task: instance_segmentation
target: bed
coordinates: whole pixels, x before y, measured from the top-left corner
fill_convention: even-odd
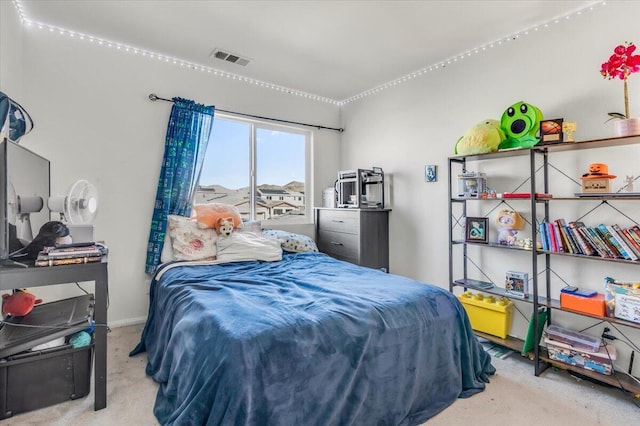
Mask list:
[[[157,273],[151,283],[149,315],[138,346],[131,352],[131,357],[146,351],[148,359],[146,373],[160,384],[153,412],[162,425],[414,425],[426,421],[461,397],[468,397],[483,390],[494,372],[489,356],[475,338],[463,307],[451,293],[441,288],[334,259],[322,253],[284,253],[279,261],[247,261],[211,264],[170,263]]]

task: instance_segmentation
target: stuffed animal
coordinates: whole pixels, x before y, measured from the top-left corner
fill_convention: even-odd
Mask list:
[[[28,292],[25,290],[16,290],[13,295],[5,294],[2,295],[3,302],[2,307],[2,311],[7,314],[13,316],[24,316],[31,312],[34,306],[34,305],[42,303],[42,299],[37,299],[33,294]]]
[[[71,242],[71,238],[69,235],[69,229],[65,224],[59,221],[51,221],[44,224],[40,229],[38,234],[23,250],[26,254],[26,258],[35,260],[40,252],[46,247],[52,247],[58,244],[65,244]]]
[[[518,231],[524,229],[525,220],[518,212],[511,210],[505,210],[507,209],[499,211],[496,221],[498,228],[498,244],[512,246],[515,244]]]
[[[501,129],[499,120],[487,119],[482,122],[477,124],[465,132],[463,136],[458,139],[455,146],[454,151],[456,155],[471,155],[492,152],[496,152],[500,144],[505,138],[504,131]]]
[[[219,219],[225,219],[230,218],[232,219],[234,228],[238,228],[242,227],[242,221],[237,207],[227,204],[215,203],[196,205],[192,208],[196,211],[196,220],[198,228],[202,229],[213,228],[217,228]]]
[[[232,216],[227,218],[219,218],[216,224],[215,228],[218,233],[219,234],[226,237],[230,236],[234,228],[234,222]]]
[[[540,141],[538,134],[540,127],[540,121],[543,120],[543,114],[538,108],[530,104],[521,101],[512,105],[505,110],[501,118],[501,126],[507,138],[499,144],[499,149],[530,148],[535,145]]]

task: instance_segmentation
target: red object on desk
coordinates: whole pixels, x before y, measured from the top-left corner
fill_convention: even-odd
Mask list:
[[[35,305],[42,303],[43,299],[38,299],[32,294],[28,292],[17,290],[13,295],[5,294],[2,295],[2,311],[7,314],[13,316],[24,316],[30,313]]]

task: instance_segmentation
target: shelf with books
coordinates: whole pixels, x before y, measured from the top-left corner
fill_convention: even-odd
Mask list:
[[[598,258],[606,260],[631,262],[636,264],[640,259],[640,226],[634,225],[627,227],[622,227],[617,224],[607,225],[601,223],[594,226],[588,226],[580,221],[567,223],[563,218],[552,221],[543,221],[539,223],[538,229],[541,243],[542,251],[554,254],[565,254]]]

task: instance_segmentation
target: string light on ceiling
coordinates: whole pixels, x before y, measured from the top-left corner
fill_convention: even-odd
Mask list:
[[[473,48],[385,83],[340,101],[298,90],[236,74],[188,61],[175,57],[78,32],[73,31],[29,19],[26,15],[20,0],[12,0],[22,24],[28,27],[91,43],[95,45],[117,50],[131,54],[145,57],[196,71],[205,72],[216,77],[222,77],[312,100],[334,105],[341,106],[378,93],[382,91],[457,63],[472,56],[513,41],[543,29],[551,28],[551,24],[556,24],[595,10],[596,8],[606,6],[606,2],[597,2],[566,15],[560,16],[510,35]]]
[[[564,20],[569,20],[573,17],[581,16],[585,13],[594,11],[598,7],[606,6],[607,2],[599,2],[587,6],[574,12],[561,16],[531,27],[510,35],[484,44],[455,55],[444,60],[393,80],[370,89],[348,98],[341,101],[341,106],[374,94],[432,71],[445,68],[453,63],[459,62],[475,54],[486,51],[493,48],[519,39],[524,36],[528,35],[532,32],[536,32],[543,28],[549,28],[551,23],[558,24]]]

